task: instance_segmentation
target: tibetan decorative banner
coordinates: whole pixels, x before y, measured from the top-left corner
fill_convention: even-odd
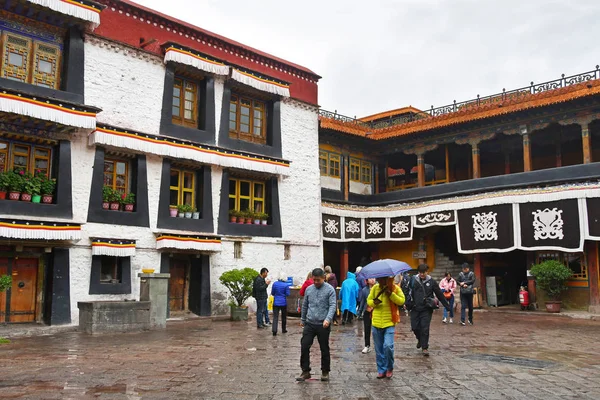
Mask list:
[[[224,75],[228,75],[230,71],[230,67],[219,61],[203,54],[171,43],[166,49],[164,63],[171,61],[191,66],[203,71],[215,74]]]
[[[58,123],[63,125],[91,129],[95,129],[96,125],[96,109],[70,106],[56,101],[43,100],[33,96],[19,93],[12,94],[5,91],[0,92],[0,111],[10,113],[17,114],[52,122]]]
[[[113,127],[104,126],[96,129],[89,137],[89,145],[98,144],[124,148],[153,154],[197,161],[202,163],[249,170],[274,174],[288,175],[290,162],[279,159],[231,150],[179,140],[167,137],[150,135],[121,129]]]
[[[46,7],[63,14],[75,17],[76,18],[90,22],[94,29],[96,27],[100,24],[100,13],[102,10],[98,4],[83,0],[28,0],[29,2]]]
[[[585,239],[600,240],[600,198],[589,198],[585,200],[586,204],[586,217],[583,221],[587,221],[587,230]]]
[[[48,222],[0,219],[0,237],[16,239],[33,239],[56,240],[81,240],[81,225],[76,224]]]
[[[111,239],[95,238],[92,241],[92,255],[100,255],[122,257],[134,256],[136,248],[136,240],[115,239]]]
[[[322,231],[324,240],[329,240],[340,241],[342,238],[341,218],[342,217],[324,214],[322,216]]]
[[[412,221],[411,217],[398,217],[396,218],[390,218],[389,237],[393,240],[412,240],[413,234],[413,228]]]
[[[216,252],[221,250],[221,241],[220,237],[197,236],[164,234],[159,234],[156,240],[157,245],[156,249],[170,249],[193,250],[212,252]]]
[[[459,253],[470,253],[493,252],[500,253],[512,251],[516,248],[514,228],[513,206],[511,203],[502,205],[462,210],[457,211],[457,219],[456,232],[458,249]]]
[[[279,81],[254,73],[243,71],[233,68],[232,71],[232,79],[249,86],[262,91],[286,97],[290,97],[289,85],[283,82]]]
[[[386,218],[366,218],[364,222],[365,226],[365,241],[382,240],[386,239]]]
[[[415,228],[425,228],[433,226],[444,226],[453,225],[456,223],[455,218],[455,213],[451,210],[452,211],[433,212],[425,214],[417,215],[415,218],[415,222],[414,224]]]
[[[520,223],[519,248],[529,250],[582,251],[584,240],[579,203],[577,199],[535,203],[524,203],[518,205]]]
[[[362,219],[358,218],[344,217],[344,238],[348,241],[362,241],[363,226]]]

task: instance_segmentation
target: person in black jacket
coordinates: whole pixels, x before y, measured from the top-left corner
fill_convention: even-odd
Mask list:
[[[418,265],[418,274],[413,277],[411,281],[412,302],[411,315],[411,327],[417,339],[417,348],[422,348],[422,352],[424,356],[429,356],[429,332],[433,311],[434,309],[438,308],[434,298],[434,294],[448,311],[450,306],[440,289],[438,283],[427,274],[429,267],[425,264]]]
[[[267,327],[264,323],[265,318],[265,314],[267,311],[267,300],[268,302],[267,288],[270,283],[266,278],[269,272],[267,268],[262,268],[260,271],[260,275],[256,277],[253,283],[253,296],[256,300],[257,304],[256,321],[257,319],[257,329],[263,329]]]
[[[457,280],[460,288],[461,312],[461,325],[465,327],[465,310],[468,306],[469,309],[468,314],[468,321],[469,325],[473,325],[473,299],[475,278],[475,274],[471,271],[468,263],[464,263],[462,266],[462,271],[459,275]]]

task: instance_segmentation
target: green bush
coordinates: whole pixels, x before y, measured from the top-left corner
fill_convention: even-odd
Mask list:
[[[245,268],[243,269],[235,269],[224,272],[219,278],[220,282],[228,289],[232,297],[239,307],[243,306],[246,300],[251,297],[254,279],[259,275],[257,271],[251,268]]]
[[[12,283],[12,279],[11,276],[7,275],[4,275],[0,276],[0,293],[1,293],[7,290],[11,287]]]
[[[572,275],[572,271],[561,262],[554,260],[548,260],[533,266],[530,271],[531,273],[536,279],[537,286],[544,290],[550,299],[556,301],[560,299],[560,295],[568,288],[566,284],[568,280]]]

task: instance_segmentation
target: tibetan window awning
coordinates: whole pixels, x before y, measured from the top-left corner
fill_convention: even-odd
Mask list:
[[[164,62],[166,63],[170,61],[190,66],[206,72],[221,75],[229,75],[230,67],[219,61],[201,53],[176,45],[172,44],[165,49],[165,57]]]
[[[433,226],[446,226],[453,225],[456,223],[454,211],[432,212],[415,216],[415,228],[425,228]]]
[[[0,219],[0,237],[12,239],[30,239],[53,240],[81,240],[81,224],[51,222],[47,222],[23,220]]]
[[[322,214],[322,232],[324,241],[340,241],[347,242],[358,241],[362,242],[377,241],[407,241],[412,240],[413,234],[413,225],[411,217],[382,218],[361,218],[353,217]]]
[[[95,144],[113,146],[163,156],[192,160],[202,163],[242,169],[273,174],[285,175],[289,174],[289,161],[237,151],[223,149],[218,147],[174,139],[168,137],[143,134],[112,127],[104,126],[96,129],[89,137],[90,145]]]
[[[286,97],[290,97],[289,85],[286,83],[254,73],[248,72],[233,68],[232,71],[232,79],[251,87],[266,92]]]
[[[102,6],[93,2],[85,0],[28,0],[28,2],[42,6],[63,14],[71,16],[91,23],[93,28],[97,27],[100,23],[100,14],[102,10]]]
[[[93,238],[92,241],[92,255],[123,257],[127,257],[134,256],[136,248],[136,240],[116,239]]]
[[[74,127],[90,129],[95,129],[96,125],[96,114],[99,110],[94,108],[71,105],[62,103],[54,100],[44,99],[29,95],[15,92],[2,91],[0,94],[0,112],[17,114]]]
[[[457,219],[456,232],[458,249],[459,253],[466,253],[497,252],[495,253],[509,252],[517,248],[514,235],[514,217],[512,204],[501,205],[461,210],[457,211]]]
[[[221,250],[221,237],[187,235],[163,234],[159,234],[156,239],[157,249],[169,249],[192,250],[211,252],[217,252]]]

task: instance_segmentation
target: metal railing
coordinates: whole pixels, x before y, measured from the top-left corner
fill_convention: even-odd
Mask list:
[[[429,110],[418,113],[400,116],[392,117],[388,119],[369,122],[360,121],[355,117],[350,117],[337,113],[337,109],[333,112],[321,109],[318,115],[328,118],[357,125],[369,129],[379,129],[427,118],[436,117],[468,109],[511,101],[535,94],[558,89],[593,80],[600,79],[600,66],[596,64],[596,69],[594,70],[566,77],[562,73],[561,78],[543,83],[536,84],[532,81],[529,86],[507,91],[504,88],[501,93],[491,95],[482,97],[479,95],[474,99],[461,102],[455,101],[451,104],[435,108],[434,109],[433,104]]]

